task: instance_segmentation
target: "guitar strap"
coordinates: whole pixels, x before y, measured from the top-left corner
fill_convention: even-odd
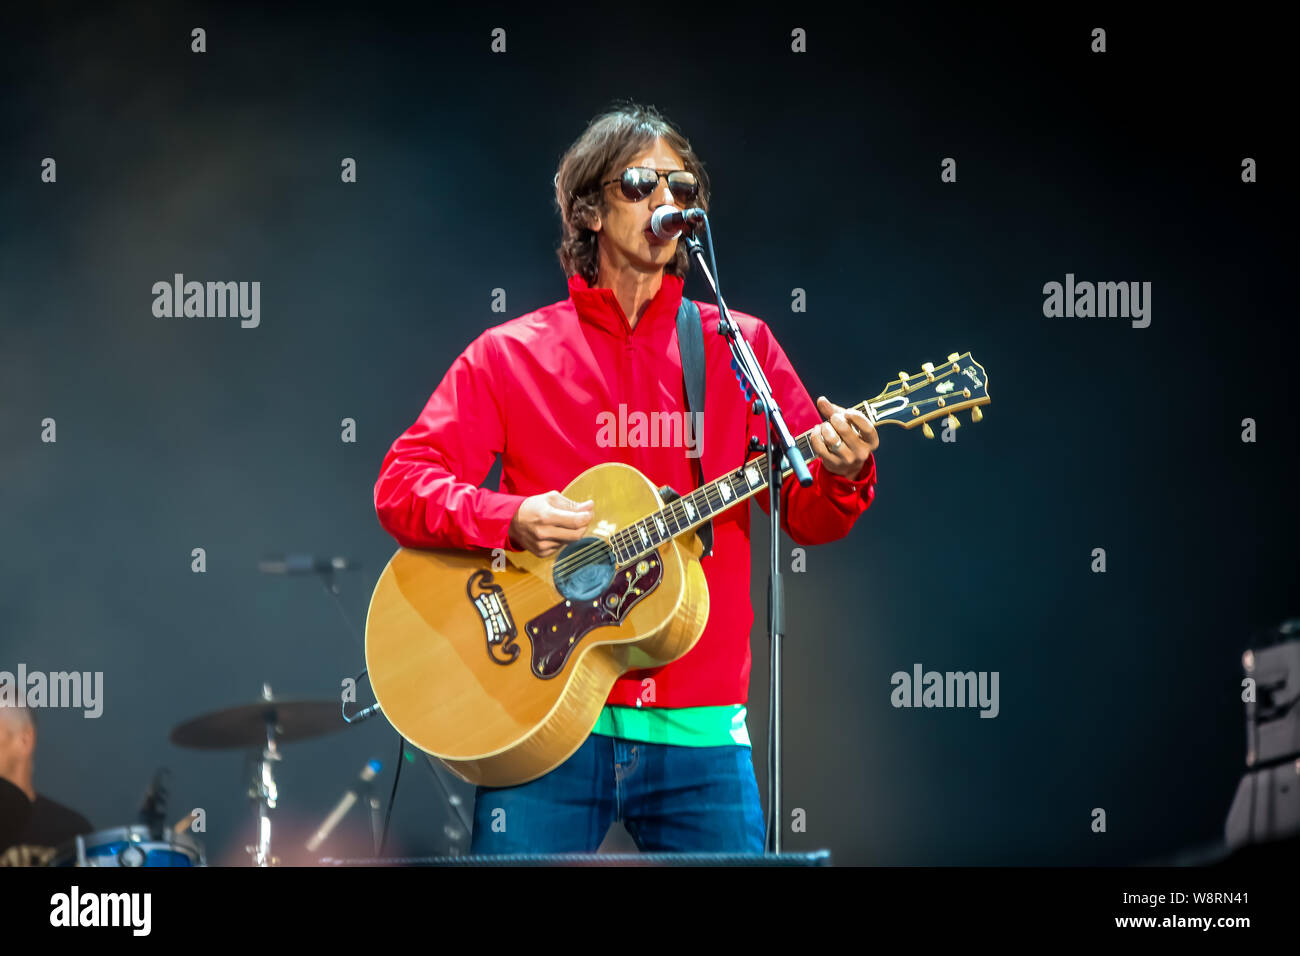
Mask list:
[[[698,306],[692,301],[683,296],[677,317],[677,331],[688,412],[692,417],[692,422],[701,421],[705,406],[704,344],[702,323]],[[705,557],[711,553],[713,541],[712,524],[708,521],[697,529]],[[702,465],[702,455],[694,458],[697,488],[705,483]],[[702,427],[695,437],[697,450],[702,450]]]

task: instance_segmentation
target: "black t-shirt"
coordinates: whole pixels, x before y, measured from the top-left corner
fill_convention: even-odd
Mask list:
[[[56,802],[38,794],[25,827],[9,847],[0,849],[0,866],[44,866],[60,846],[72,840],[76,835],[92,833],[94,828],[83,816]]]

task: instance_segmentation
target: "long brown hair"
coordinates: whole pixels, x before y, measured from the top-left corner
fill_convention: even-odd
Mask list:
[[[567,277],[580,273],[590,286],[595,284],[598,270],[597,233],[587,226],[598,215],[604,216],[607,205],[601,183],[615,177],[632,159],[634,155],[661,137],[681,156],[685,169],[695,173],[700,185],[697,207],[707,210],[709,194],[708,180],[701,161],[684,135],[653,106],[628,102],[614,107],[595,118],[562,157],[555,177],[556,203],[562,218],[562,240],[556,252]],[[665,266],[665,273],[684,277],[689,269],[689,256],[685,243],[680,241],[673,260]]]

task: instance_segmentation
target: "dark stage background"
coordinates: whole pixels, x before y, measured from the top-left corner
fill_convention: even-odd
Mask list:
[[[990,372],[991,407],[952,444],[883,429],[877,502],[846,541],[809,551],[807,572],[788,576],[786,807],[806,810],[807,832],[787,835],[787,849],[831,848],[840,864],[1088,864],[1146,862],[1218,839],[1244,760],[1240,657],[1254,631],[1296,614],[1293,244],[1294,195],[1282,150],[1281,30],[1257,13],[1238,22],[1135,17],[1093,8],[1009,19],[984,12],[798,9],[726,20],[693,6],[405,10],[376,4],[256,11],[171,3],[78,12],[56,6],[0,29],[0,231],[0,669],[103,671],[104,715],[42,714],[36,786],[104,827],[129,824],[153,768],[170,767],[173,814],[205,807],[210,862],[238,862],[251,836],[238,753],[206,754],[170,746],[168,728],[192,715],[254,699],[264,680],[289,697],[330,697],[363,666],[361,643],[313,578],[259,575],[258,559],[283,551],[352,555],[365,569],[341,576],[341,602],[358,630],[376,577],[395,547],[374,518],[372,487],[387,446],[414,418],[454,356],[483,329],[566,296],[551,183],[560,153],[616,97],[654,103],[683,128],[713,176],[715,240],[729,304],[767,319],[811,390],[846,404],[876,393],[899,370],[969,348]],[[314,825],[372,755],[392,769],[397,737],[379,720],[285,750],[280,821],[287,830]],[[261,281],[261,323],[153,317],[151,285],[180,273],[197,280]],[[1000,713],[891,707],[891,673],[927,668],[1000,672]],[[1077,280],[1152,282],[1152,324],[1043,316],[1043,283]],[[446,813],[428,770],[408,763],[398,792],[392,844],[402,854],[443,850]],[[750,726],[766,801],[765,528],[756,521]],[[364,849],[365,823],[358,809],[332,850]],[[358,183],[339,182],[342,158],[358,160]],[[1096,26],[1108,29],[1108,53],[1088,52]],[[1259,183],[1242,183],[1242,158],[1258,160]],[[207,29],[207,53],[189,52],[194,26]],[[57,184],[40,182],[43,158],[57,159]],[[808,313],[791,312],[791,289],[807,290]],[[939,181],[944,157],[957,159],[957,183]],[[790,52],[794,27],[807,29],[807,53]],[[496,26],[507,30],[507,53],[488,49]],[[356,419],[357,442],[341,442],[341,419]],[[490,311],[494,288],[507,290],[507,313]],[[1107,573],[1091,572],[1093,548],[1106,549]],[[41,442],[44,418],[57,420],[57,443]],[[207,573],[190,571],[196,547],[206,549]],[[1258,441],[1241,441],[1245,417],[1257,420]],[[1093,808],[1106,810],[1106,832],[1092,832]],[[710,297],[697,275],[686,294]]]

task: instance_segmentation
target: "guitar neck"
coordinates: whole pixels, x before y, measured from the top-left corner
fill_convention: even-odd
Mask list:
[[[924,364],[920,373],[901,372],[878,396],[852,406],[879,427],[890,423],[906,429],[922,428],[927,437],[934,437],[927,422],[944,416],[953,429],[957,428],[956,412],[971,409],[974,422],[983,418],[979,407],[989,403],[988,375],[982,366],[968,353],[951,353],[943,365]],[[661,545],[702,525],[712,517],[744,501],[768,487],[768,456],[764,452],[731,472],[674,501],[662,509],[612,534],[609,541],[619,565],[625,565],[657,550]],[[797,437],[794,443],[808,462],[817,456],[809,440],[814,428]],[[793,471],[783,457],[782,478]]]
[[[614,533],[609,540],[619,565],[624,565],[656,550],[666,541],[687,533],[702,525],[713,517],[765,490],[768,483],[768,455],[763,453],[736,469],[671,502],[664,508]],[[808,462],[817,457],[810,440],[813,428],[795,438],[795,444]],[[794,471],[783,458],[782,479]],[[852,407],[864,414],[868,401]]]

